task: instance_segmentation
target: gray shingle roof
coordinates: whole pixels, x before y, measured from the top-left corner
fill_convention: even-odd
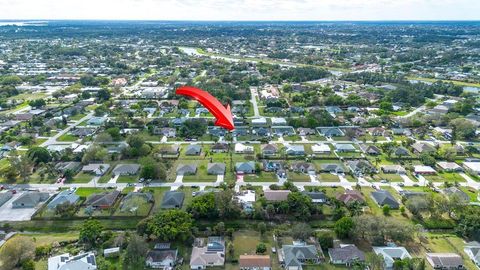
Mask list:
[[[385,205],[389,205],[392,209],[396,209],[399,208],[399,204],[396,200],[388,191],[384,190],[379,190],[377,191],[373,191],[371,194],[372,198],[376,201],[378,205],[384,206]]]
[[[171,191],[167,191],[169,192],[166,192],[163,198],[161,206],[163,208],[180,208],[182,207],[185,195],[183,192]]]

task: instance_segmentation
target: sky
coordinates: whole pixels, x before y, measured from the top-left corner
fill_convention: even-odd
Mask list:
[[[480,0],[0,0],[0,20],[37,19],[76,19],[127,20],[280,20],[480,20]]]

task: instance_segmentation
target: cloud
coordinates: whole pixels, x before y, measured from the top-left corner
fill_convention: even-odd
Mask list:
[[[158,20],[471,20],[480,19],[480,0],[474,0],[0,0],[0,19],[135,19]]]

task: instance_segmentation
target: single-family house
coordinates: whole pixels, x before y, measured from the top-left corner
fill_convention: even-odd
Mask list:
[[[291,170],[295,172],[301,173],[314,174],[316,170],[315,171],[315,167],[312,163],[306,162],[296,162],[291,165]]]
[[[287,200],[288,196],[291,192],[290,190],[265,190],[264,192],[264,196],[267,201],[274,202],[283,201]]]
[[[381,151],[377,146],[373,145],[364,144],[360,144],[360,147],[362,151],[366,154],[371,155],[380,155],[381,153]]]
[[[48,258],[48,270],[97,270],[97,265],[94,252],[89,252],[87,253],[83,253],[74,256],[69,254],[68,253]]]
[[[474,241],[466,244],[464,248],[464,251],[474,264],[478,267],[480,267],[480,243]]]
[[[207,173],[210,175],[224,175],[226,170],[226,166],[225,163],[208,163],[207,168]]]
[[[438,163],[437,161],[437,166],[442,170],[448,172],[462,172],[463,170],[463,168],[461,166],[454,162],[440,161]]]
[[[350,244],[348,245],[340,245],[340,247],[334,248],[330,248],[329,247],[328,252],[330,259],[330,264],[350,266],[354,263],[357,262],[364,262],[365,260],[365,254],[354,245]]]
[[[93,163],[83,166],[82,171],[82,172],[87,173],[93,174],[97,176],[101,176],[103,175],[109,170],[110,166],[109,164],[101,163]]]
[[[64,190],[56,195],[48,204],[47,207],[49,209],[55,209],[58,205],[66,203],[74,205],[75,204],[79,201],[80,197],[75,193],[75,190]]]
[[[432,146],[430,144],[419,142],[415,142],[417,143],[412,144],[412,147],[415,153],[419,154],[428,153],[432,153],[436,151],[436,149]]]
[[[107,119],[106,117],[93,117],[88,120],[87,121],[87,125],[94,126],[100,126],[104,124]]]
[[[327,137],[336,137],[345,136],[345,134],[340,128],[334,127],[318,127],[317,130],[318,131],[320,135]]]
[[[414,171],[416,174],[429,175],[436,174],[437,172],[431,166],[421,165],[415,165],[414,167]]]
[[[156,126],[153,130],[153,134],[156,135],[166,136],[168,138],[172,138],[176,137],[176,130],[175,128],[171,128],[167,127],[161,128]]]
[[[468,162],[463,162],[463,165],[466,170],[474,175],[480,175],[480,162],[476,161],[466,161]]]
[[[266,255],[240,255],[239,260],[239,264],[240,270],[271,270],[272,268],[271,263],[270,256]]]
[[[287,145],[285,151],[287,155],[296,156],[301,156],[305,155],[305,149],[303,145]]]
[[[33,208],[37,206],[40,202],[44,202],[45,201],[50,197],[49,193],[41,192],[25,192],[12,202],[12,208]]]
[[[443,193],[449,198],[456,197],[462,201],[466,203],[470,202],[470,196],[466,193],[460,189],[454,186],[452,187],[450,187],[443,189]]]
[[[197,171],[197,165],[195,164],[180,164],[177,166],[176,173],[178,175],[195,175]]]
[[[366,160],[360,159],[362,160],[348,160],[346,163],[350,170],[356,175],[361,175],[373,173],[376,173],[377,171],[373,165],[369,162]]]
[[[271,120],[272,126],[283,126],[287,125],[287,122],[285,118],[277,117],[272,117]]]
[[[397,147],[394,151],[394,155],[398,157],[410,156],[408,155],[410,155],[408,150],[404,147]]]
[[[394,262],[397,260],[402,260],[408,258],[412,259],[412,257],[409,253],[404,247],[389,246],[385,246],[383,247],[373,247],[373,250],[375,254],[380,255],[384,258],[384,269],[387,270],[392,270],[393,268]]]
[[[279,253],[279,260],[284,269],[288,270],[292,269],[299,270],[303,270],[303,265],[308,264],[319,264],[323,259],[320,254],[315,245],[308,245],[304,243],[295,243],[292,245],[283,245]]]
[[[356,149],[352,144],[342,143],[336,143],[335,145],[334,143],[335,150],[338,152],[355,152],[356,150]]]
[[[298,128],[297,131],[300,136],[316,135],[316,131],[314,129],[310,128]]]
[[[235,153],[240,154],[252,154],[254,153],[254,149],[253,146],[247,145],[240,143],[236,143],[234,147],[234,149]]]
[[[95,209],[107,209],[112,207],[115,203],[120,194],[120,191],[116,190],[113,191],[100,193],[93,194],[88,197],[85,202],[85,206],[86,205]]]
[[[328,200],[328,198],[325,193],[321,192],[308,192],[304,191],[306,192],[301,192],[305,195],[311,198],[313,203],[318,204],[323,204],[327,202]]]
[[[81,164],[80,162],[70,161],[68,162],[60,162],[55,165],[55,169],[59,172],[61,173],[65,173],[66,171],[70,171],[74,174],[76,174],[81,168]]]
[[[202,147],[199,145],[195,144],[191,144],[187,146],[185,150],[185,155],[189,155],[191,156],[196,155],[200,155],[201,151],[202,151]]]
[[[252,174],[256,172],[255,163],[256,162],[250,161],[246,162],[237,162],[235,165],[235,169],[237,173],[242,174]]]
[[[427,262],[431,265],[433,269],[448,270],[455,270],[466,269],[463,260],[461,256],[455,253],[426,253],[426,258]]]
[[[345,204],[350,204],[355,202],[363,204],[364,202],[365,204],[365,199],[361,193],[362,192],[360,192],[356,190],[346,190],[345,192],[336,196],[337,199]]]
[[[406,174],[406,170],[400,165],[381,165],[381,169],[384,173],[389,174]]]
[[[271,156],[277,154],[278,150],[278,147],[274,144],[263,144],[261,147],[262,154],[265,156]]]
[[[190,262],[190,268],[193,270],[201,269],[205,269],[208,267],[223,266],[225,262],[225,242],[222,237],[209,237],[208,240],[204,239],[195,238],[194,244],[191,255]]]
[[[138,173],[140,169],[140,165],[138,164],[119,164],[113,169],[112,174],[116,176],[132,175],[136,175]]]
[[[316,154],[327,154],[331,153],[330,145],[322,143],[318,143],[311,146],[311,148],[313,153]]]
[[[5,190],[0,192],[0,206],[1,206],[11,199],[13,197],[13,193],[12,192],[8,190]]]
[[[172,157],[178,157],[180,153],[180,146],[178,145],[164,145],[159,149],[158,154],[159,155],[162,157],[168,156]]]
[[[176,208],[180,208],[182,207],[185,195],[183,192],[175,191],[169,191],[165,193],[162,201],[161,208],[167,209]]]
[[[145,258],[145,263],[147,267],[155,269],[171,270],[175,269],[176,263],[177,263],[178,251],[177,249],[161,249],[159,250],[155,249],[153,250],[149,250]]]
[[[211,147],[211,151],[215,153],[224,153],[228,152],[229,148],[228,144],[224,143],[216,143]]]
[[[345,169],[342,164],[336,163],[322,163],[320,166],[320,170],[321,172],[338,173],[345,173]]]
[[[400,205],[390,192],[386,190],[379,190],[371,192],[371,196],[374,201],[380,206],[382,207],[386,205],[387,205],[392,209],[398,209]]]

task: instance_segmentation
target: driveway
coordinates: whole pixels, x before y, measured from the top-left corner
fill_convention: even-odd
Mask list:
[[[3,204],[0,208],[0,221],[21,221],[30,220],[32,215],[36,212],[35,211],[43,204],[39,204],[36,208],[12,208],[12,203],[17,199],[23,194],[23,192],[19,192],[13,196],[10,200]]]
[[[112,177],[108,182],[110,184],[115,184],[117,181],[120,175],[116,175]]]
[[[217,175],[217,177],[216,184],[220,184],[220,183],[224,182],[224,175]]]
[[[183,175],[177,175],[174,183],[183,183]]]

